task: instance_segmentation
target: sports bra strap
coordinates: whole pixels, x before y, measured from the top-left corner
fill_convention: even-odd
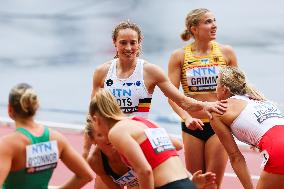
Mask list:
[[[16,131],[21,133],[27,137],[31,142],[31,144],[39,143],[40,142],[44,142],[49,140],[49,131],[47,127],[44,127],[44,131],[42,135],[38,137],[36,137],[30,133],[27,129],[23,128],[17,128]]]
[[[136,116],[131,119],[137,121],[138,121],[143,123],[150,128],[157,128],[157,126],[155,124],[144,118],[139,116]]]
[[[103,162],[103,166],[106,173],[107,174],[111,176],[115,179],[119,179],[121,177],[113,171],[109,164],[107,156],[101,151],[100,150],[101,154],[101,157]]]

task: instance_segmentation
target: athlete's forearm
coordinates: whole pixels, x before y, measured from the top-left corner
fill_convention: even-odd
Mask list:
[[[242,184],[245,189],[253,189],[253,185],[250,176],[245,160],[243,156],[232,157],[231,155],[230,160],[232,167],[237,175]]]
[[[184,110],[188,112],[190,112],[199,111],[203,109],[206,104],[204,104],[204,102],[196,100],[190,97],[188,97],[181,93],[175,86],[170,83],[169,85],[169,89],[164,91],[168,91],[166,92],[163,91],[166,96],[176,104]],[[181,111],[177,111],[177,113],[179,112]],[[162,89],[161,86],[160,88]],[[178,110],[177,108],[176,110]]]
[[[182,120],[186,120],[188,117],[192,117],[190,114],[180,107],[174,102],[172,100],[168,99],[168,101],[173,110],[177,115],[178,113],[178,115]]]
[[[206,106],[206,103],[204,102],[193,99],[194,98],[184,96],[180,106],[182,108],[188,112],[200,111],[201,110]]]
[[[139,171],[137,174],[138,179],[139,183],[139,188],[142,189],[154,189],[154,181],[153,172],[151,171]]]

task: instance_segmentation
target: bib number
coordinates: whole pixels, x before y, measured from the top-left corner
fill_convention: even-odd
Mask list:
[[[217,83],[216,85],[216,83],[218,76],[219,71],[219,67],[217,66],[200,66],[202,67],[197,67],[191,68],[187,70],[186,71],[187,84],[188,84],[190,91],[195,92],[206,92],[215,91]]]
[[[126,173],[118,179],[114,179],[112,176],[113,181],[121,186],[127,186],[131,187],[138,186],[138,180],[136,176],[136,174],[132,169]]]
[[[156,154],[158,154],[165,151],[170,150],[171,150],[175,149],[165,129],[163,128],[150,128],[145,130],[145,133],[151,144]]]
[[[30,145],[26,146],[26,170],[28,173],[32,173],[49,169],[54,168],[57,166],[57,161],[58,163],[59,157],[57,141],[49,141],[47,142],[43,142]]]

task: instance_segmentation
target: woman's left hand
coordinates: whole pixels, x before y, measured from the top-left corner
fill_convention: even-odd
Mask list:
[[[202,189],[207,187],[208,186],[215,184],[216,176],[216,174],[211,172],[207,172],[204,174],[203,175],[201,170],[200,170],[196,172],[192,175],[192,182],[196,185],[198,189]]]
[[[208,102],[202,102],[204,103],[203,107],[204,105],[204,110],[207,115],[208,115],[209,119],[213,119],[212,112],[214,112],[221,115],[225,113],[227,108],[227,100],[220,100],[222,101]]]

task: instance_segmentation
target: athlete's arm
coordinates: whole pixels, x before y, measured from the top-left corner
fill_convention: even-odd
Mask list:
[[[185,110],[189,112],[203,110],[208,114],[211,119],[211,111],[221,114],[225,111],[226,108],[222,102],[206,102],[198,101],[192,98],[188,97],[184,95],[173,85],[165,74],[162,70],[162,69],[155,65],[151,64],[147,64],[147,67],[145,64],[145,70],[147,77],[148,75],[149,80],[151,80],[154,85],[157,85],[165,95],[166,96],[172,100],[179,106]]]
[[[88,159],[88,162],[91,168],[96,174],[96,180],[95,189],[106,189],[104,188],[106,187],[102,188],[104,186],[99,186],[102,184],[96,181],[99,181],[97,177],[100,177],[100,182],[103,182],[108,188],[109,189],[120,189],[120,187],[118,184],[114,183],[112,179],[106,174],[104,170],[103,165],[102,159],[100,155],[100,149],[96,146],[95,150],[92,154]]]
[[[68,143],[66,138],[61,134],[53,130],[52,134],[52,138],[56,140],[57,140],[59,148],[60,158],[65,165],[75,174],[70,180],[66,182],[63,186],[59,187],[61,189],[70,189],[79,188],[83,187],[86,183],[90,182],[93,178],[93,173],[91,169],[87,163],[79,153]]]
[[[238,66],[237,62],[237,58],[235,53],[232,47],[228,45],[220,45],[220,48],[223,54],[227,64],[227,66],[231,66],[236,67]]]
[[[156,87],[156,84],[161,90],[164,94],[166,96],[172,100],[178,105],[184,109],[193,111],[202,110],[203,107],[201,102],[194,99],[189,98],[185,96],[181,93],[179,91],[170,81],[162,70],[162,69],[157,66],[152,64],[148,64],[145,68],[145,72],[147,72],[148,77]]]
[[[181,65],[183,64],[183,60],[184,52],[182,49],[177,49],[179,50],[174,51],[171,56],[168,65],[168,75],[169,79],[174,86],[178,89],[179,89],[181,81],[180,82],[181,74]],[[168,99],[168,101],[173,110],[179,115],[182,120],[184,120],[187,127],[193,130],[198,129],[203,130],[202,125],[203,127],[203,123],[200,119],[194,118],[187,112],[185,111],[181,108],[173,101],[170,99]]]
[[[3,183],[5,180],[10,171],[10,170],[12,163],[12,155],[11,146],[6,144],[8,143],[2,138],[0,140],[0,163],[0,187],[2,187]]]
[[[99,88],[103,88],[104,86],[104,81],[107,75],[108,70],[110,65],[110,62],[107,62],[97,67],[94,72],[93,77],[93,83],[92,88],[91,99],[94,95],[95,97],[96,92]]]
[[[241,153],[236,143],[228,126],[224,124],[220,115],[214,114],[213,113],[213,118],[210,122],[212,127],[217,135],[220,141],[223,145],[228,154],[232,167],[237,175],[242,184],[244,188],[249,189],[253,189],[253,187],[248,168],[244,157]]]
[[[125,156],[131,165],[137,176],[139,183],[139,188],[148,189],[154,189],[154,179],[152,169],[142,151],[139,145],[136,141],[130,134],[130,132],[134,130],[133,129],[137,123],[133,123],[134,121],[129,120],[125,120],[117,123],[110,131],[108,136],[110,141],[117,151],[124,156]]]

